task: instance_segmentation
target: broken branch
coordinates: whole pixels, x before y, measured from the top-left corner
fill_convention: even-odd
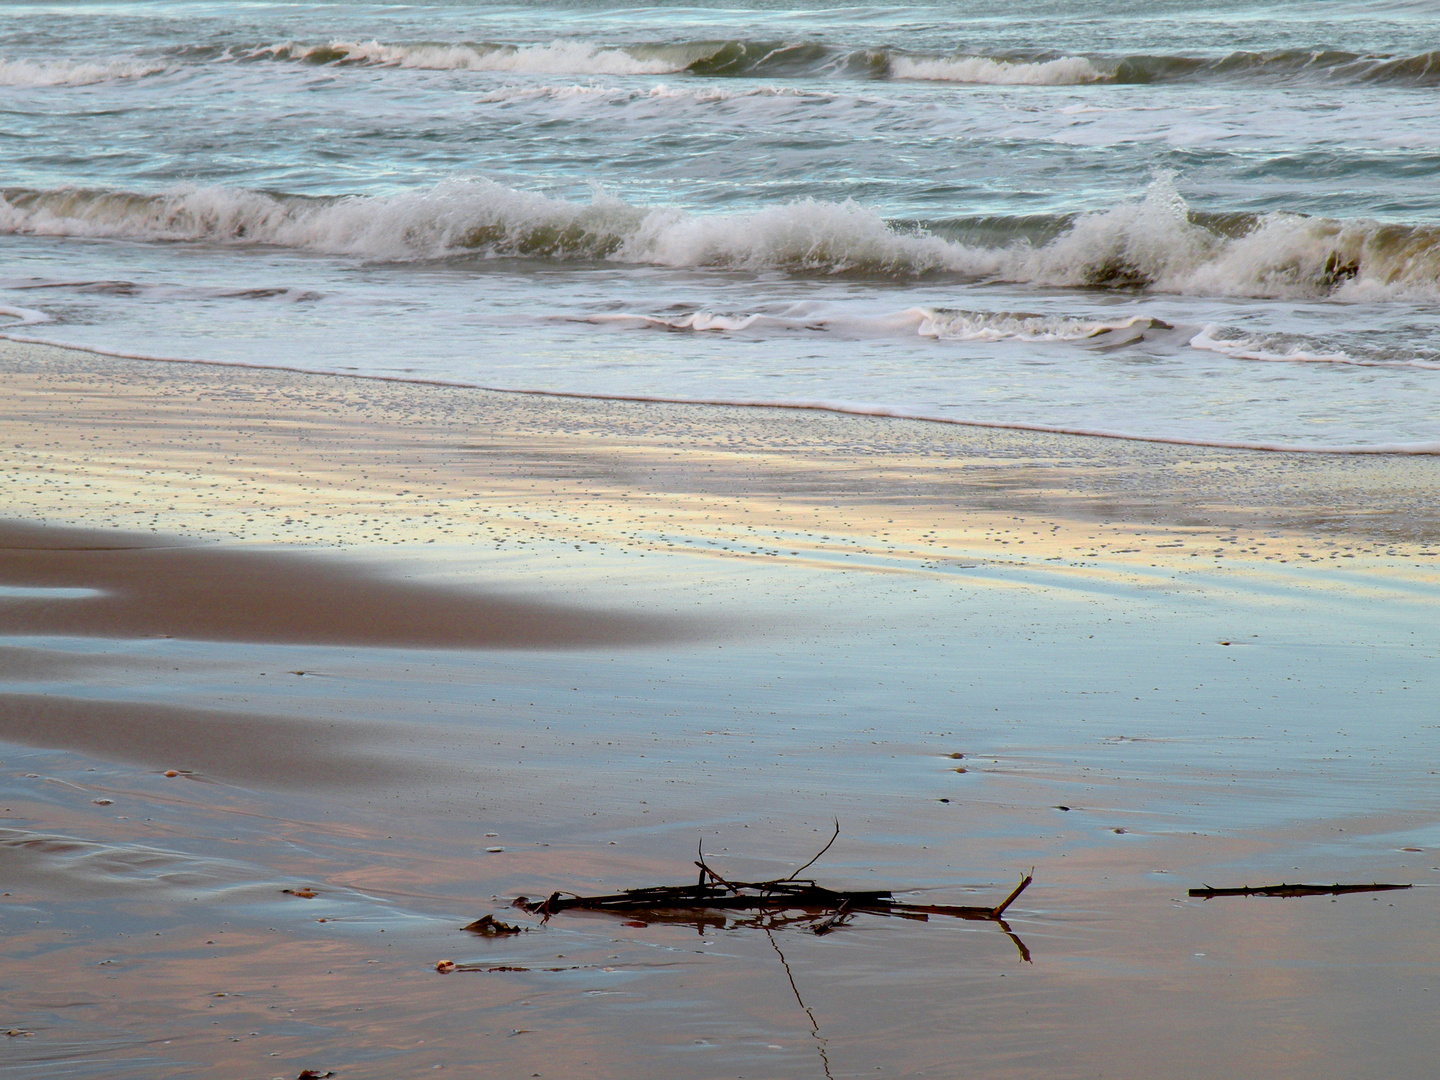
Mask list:
[[[1207,886],[1189,889],[1188,896],[1208,899],[1219,896],[1241,896],[1296,897],[1318,895],[1337,895],[1353,893],[1374,892],[1409,889],[1413,886],[1409,884],[1340,884],[1330,885],[1282,884],[1273,886],[1226,888],[1214,888]]]

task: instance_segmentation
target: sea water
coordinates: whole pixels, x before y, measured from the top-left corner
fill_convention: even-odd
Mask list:
[[[802,405],[1155,439],[1309,449],[1440,451],[1440,11],[1433,4],[1339,0],[1323,5],[1113,0],[795,6],[763,0],[688,7],[584,2],[138,2],[7,3],[0,27],[0,334],[123,354],[589,395]]]

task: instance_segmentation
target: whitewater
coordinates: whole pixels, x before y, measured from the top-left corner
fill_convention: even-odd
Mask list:
[[[116,354],[581,395],[820,408],[1129,438],[1346,453],[1439,451],[1440,196],[1432,134],[1440,125],[1440,15],[1410,4],[1338,2],[1319,15],[1234,3],[1173,10],[1112,0],[1012,11],[1008,5],[617,7],[588,3],[470,4],[437,1],[406,6],[303,4],[244,10],[207,2],[140,2],[121,9],[24,2],[0,31],[0,90],[7,150],[0,168],[0,335]]]

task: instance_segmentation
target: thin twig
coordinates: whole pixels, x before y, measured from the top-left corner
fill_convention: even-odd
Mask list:
[[[841,902],[832,915],[812,927],[813,931],[817,936],[823,936],[848,919],[851,915],[849,900]]]
[[[740,891],[738,887],[732,884],[718,874],[704,861],[703,850],[703,836],[697,845],[697,857],[696,864],[702,873],[698,885],[705,886],[705,876],[708,875],[712,880],[721,884],[736,894]]]
[[[793,881],[797,878],[799,874],[819,860],[829,849],[838,837],[840,829],[838,818],[835,818],[835,831],[829,841],[814,857],[782,881]]]

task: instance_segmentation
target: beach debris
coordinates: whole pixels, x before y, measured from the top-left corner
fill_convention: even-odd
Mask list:
[[[164,771],[164,776],[168,778],[175,778],[179,776],[180,772],[174,769],[169,769]]]
[[[1220,896],[1260,896],[1284,898],[1323,895],[1335,895],[1412,889],[1412,884],[1387,884],[1383,883],[1319,885],[1283,883],[1279,885],[1256,887],[1213,888],[1207,885],[1201,888],[1193,888],[1188,891],[1189,896],[1207,899]]]
[[[297,1076],[296,1080],[326,1080],[337,1075],[332,1071],[317,1072],[309,1069],[305,1069]]]
[[[33,1032],[25,1029],[12,1028],[6,1031],[5,1033],[7,1037],[28,1037],[33,1035]]]
[[[440,960],[435,966],[435,970],[442,974],[452,973],[456,968],[457,964],[454,960]]]
[[[318,895],[314,890],[308,887],[303,887],[296,889],[287,888],[280,890],[283,894],[296,896],[296,897],[308,899],[314,898]]]
[[[834,890],[798,876],[828,851],[840,833],[837,821],[835,832],[818,854],[787,877],[757,882],[729,881],[705,862],[702,846],[694,865],[700,870],[695,885],[642,887],[611,894],[588,896],[557,891],[541,901],[519,896],[512,905],[546,920],[560,912],[577,909],[621,914],[644,913],[659,915],[711,910],[744,911],[775,915],[800,912],[784,922],[812,921],[811,930],[822,935],[845,925],[851,917],[861,913],[895,916],[926,922],[931,915],[997,922],[1004,928],[1003,914],[1032,882],[1033,876],[1027,873],[1009,895],[995,905],[938,905],[910,903],[895,899],[892,890]]]
[[[528,928],[510,925],[498,920],[492,915],[486,915],[465,926],[461,929],[486,936],[500,936],[516,934],[527,932]]]

